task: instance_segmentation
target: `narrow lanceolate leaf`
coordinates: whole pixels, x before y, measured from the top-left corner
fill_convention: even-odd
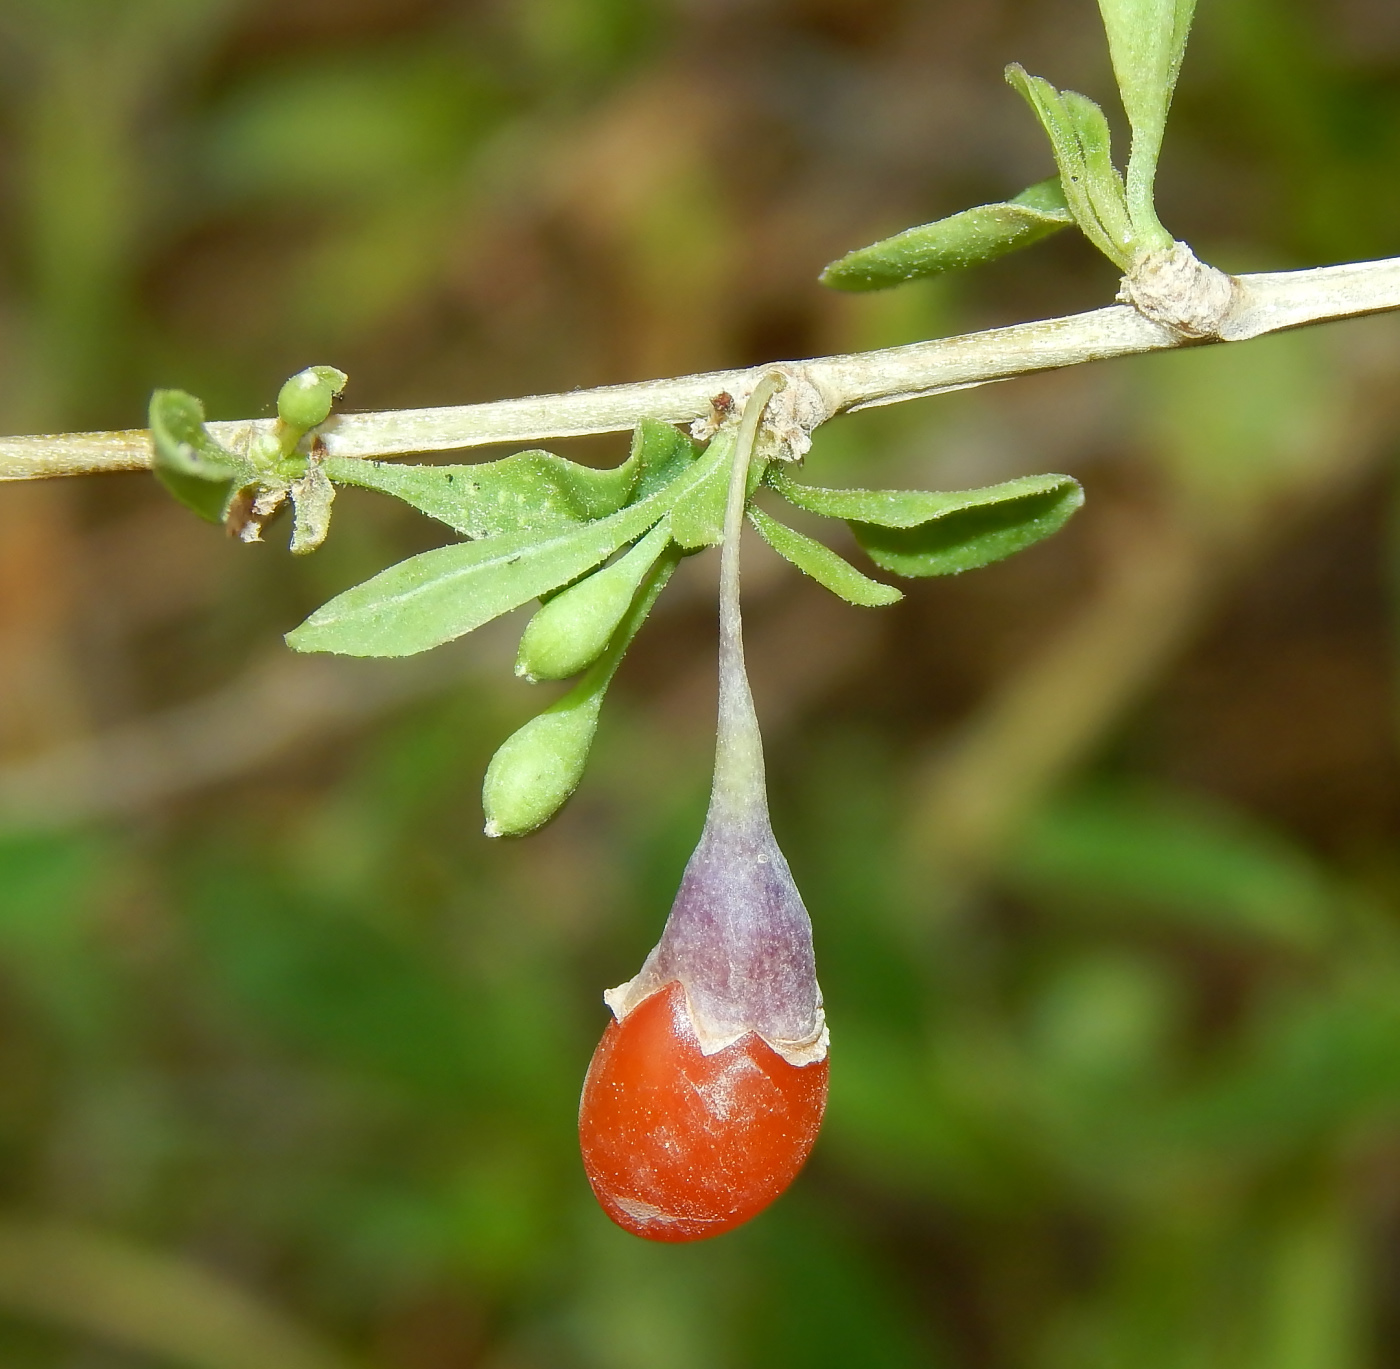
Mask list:
[[[751,523],[774,550],[837,596],[853,604],[872,607],[893,604],[903,598],[902,592],[895,587],[874,580],[864,575],[838,554],[822,544],[777,521],[760,509],[750,507],[748,514]]]
[[[710,446],[711,457],[717,457],[706,479],[696,482],[688,492],[676,501],[671,518],[671,536],[678,545],[688,550],[717,545],[723,540],[724,520],[729,481],[729,455],[734,451],[734,432],[726,431],[716,435]]]
[[[204,427],[204,405],[195,397],[180,390],[158,390],[153,393],[148,413],[154,453],[154,474],[175,498],[209,521],[219,523],[236,483],[247,475],[243,462],[216,442]]]
[[[1087,192],[1099,223],[1122,254],[1130,254],[1134,248],[1134,230],[1127,209],[1123,180],[1112,159],[1111,134],[1106,117],[1098,104],[1080,93],[1066,90],[1062,94],[1063,107],[1068,114],[1084,158]]]
[[[298,651],[326,651],[355,656],[405,656],[445,643],[583,574],[641,533],[664,511],[645,503],[591,524],[503,534],[478,541],[454,544],[409,558],[330,601],[285,638]]]
[[[850,291],[873,291],[989,261],[1029,245],[1073,223],[1057,176],[1027,188],[1008,202],[983,205],[901,233],[850,253],[827,266],[820,276],[821,284]]]
[[[429,551],[399,563],[320,608],[286,638],[299,651],[325,651],[358,656],[404,656],[445,643],[584,574],[653,526],[684,493],[711,473],[722,453],[707,453],[664,488],[608,517],[587,524],[561,523],[546,529],[509,533]]]
[[[1061,476],[1059,484],[995,501],[980,502],[958,509],[917,527],[900,529],[852,521],[851,528],[862,547],[877,566],[903,576],[920,577],[954,574],[993,563],[1028,547],[1058,531],[1083,501],[1082,491],[1075,481]]]
[[[769,476],[770,485],[796,506],[821,515],[847,519],[863,549],[879,567],[901,575],[917,577],[952,574],[995,562],[1056,532],[1083,502],[1082,490],[1072,477],[1061,475],[1026,477],[982,489],[948,492],[841,489],[827,489],[797,484],[780,471]]]
[[[1063,94],[1043,78],[1032,76],[1016,63],[1006,67],[1006,80],[1025,98],[1050,139],[1066,204],[1078,225],[1096,247],[1125,271],[1131,264],[1132,254],[1126,241],[1131,238],[1124,188],[1109,158],[1106,123],[1101,128],[1086,107],[1094,103],[1071,91]]]
[[[1132,131],[1132,147],[1128,170],[1128,200],[1139,235],[1157,223],[1152,206],[1152,187],[1166,122],[1194,14],[1195,0],[1099,0],[1117,82]],[[1163,240],[1169,236],[1159,228]]]
[[[499,461],[462,465],[410,465],[345,458],[329,458],[322,467],[334,482],[377,490],[394,496],[473,539],[567,525],[579,526],[615,513],[630,501],[646,498],[673,478],[695,457],[689,440],[670,425],[645,419],[635,431],[631,455],[622,465],[609,469],[592,469],[541,450],[520,453]]]

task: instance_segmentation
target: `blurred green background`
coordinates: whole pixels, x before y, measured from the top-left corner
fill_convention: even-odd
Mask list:
[[[0,1363],[20,1369],[849,1369],[1356,1369],[1400,1363],[1400,790],[1395,674],[1400,327],[1385,317],[1238,345],[1082,368],[845,419],[822,431],[807,468],[816,483],[974,485],[1051,469],[1079,475],[1090,501],[1066,533],[1010,562],[954,580],[916,583],[893,610],[851,610],[753,547],[746,569],[751,667],[769,742],[776,826],[812,912],[834,1041],[829,1123],[805,1175],[776,1207],[743,1231],[699,1247],[652,1247],[613,1230],[587,1192],[572,1134],[581,1073],[606,1020],[600,990],[631,975],[656,935],[703,813],[714,702],[713,556],[688,562],[617,681],[585,786],[552,829],[519,844],[480,837],[479,780],[492,749],[546,697],[510,677],[516,620],[418,660],[380,663],[291,658],[279,636],[328,595],[441,536],[436,525],[373,495],[342,494],[329,546],[293,564],[279,523],[266,547],[236,547],[133,475],[15,485],[0,490]],[[866,298],[822,293],[814,276],[842,251],[1049,175],[1042,137],[999,73],[1007,60],[1111,102],[1109,65],[1092,0],[6,0],[0,11],[0,426],[12,432],[139,425],[153,385],[188,387],[221,419],[268,412],[282,377],[313,361],[350,371],[349,408],[464,402],[907,341],[1102,304],[1113,272],[1069,234],[966,277]],[[1400,252],[1400,13],[1391,0],[1202,0],[1161,173],[1163,221],[1226,269],[1288,268]],[[622,440],[565,445],[582,459],[617,460]]]

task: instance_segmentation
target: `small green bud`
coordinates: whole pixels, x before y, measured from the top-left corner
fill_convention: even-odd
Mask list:
[[[586,668],[602,654],[634,599],[638,587],[670,541],[669,528],[664,522],[612,566],[599,570],[553,597],[535,613],[522,635],[515,673],[532,681],[564,679]]]
[[[577,689],[549,709],[527,722],[503,743],[488,765],[483,788],[483,805],[486,817],[485,834],[489,837],[524,835],[549,821],[571,795],[581,779],[596,728],[602,699],[602,691],[590,691],[580,696]]]
[[[299,436],[326,420],[330,413],[334,398],[342,392],[349,378],[345,373],[333,367],[320,365],[307,368],[288,379],[279,392],[277,406],[279,419],[288,428],[296,431]]]

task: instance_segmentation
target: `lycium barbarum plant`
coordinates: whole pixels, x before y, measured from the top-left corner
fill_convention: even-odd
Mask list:
[[[1126,177],[1113,163],[1109,125],[1099,104],[1077,92],[1060,90],[1014,63],[1006,69],[1007,80],[1025,99],[1049,138],[1058,175],[1029,187],[1006,202],[980,206],[854,251],[824,269],[823,283],[843,290],[874,290],[984,262],[1029,245],[1065,226],[1077,225],[1094,246],[1125,274],[1119,298],[1185,338],[1218,337],[1235,296],[1230,278],[1199,262],[1186,244],[1175,241],[1159,221],[1155,208],[1154,184],[1163,135],[1194,12],[1195,0],[1099,0],[1117,83],[1132,134]]]
[[[827,1034],[807,912],[769,823],[761,741],[744,667],[739,608],[739,535],[745,517],[777,551],[835,594],[863,607],[893,604],[902,594],[752,503],[759,491],[813,514],[844,519],[875,566],[905,577],[951,574],[1002,558],[1056,531],[1083,501],[1078,483],[1064,475],[1039,476],[957,493],[819,488],[793,479],[794,449],[806,436],[791,421],[790,373],[776,367],[742,401],[717,394],[703,446],[664,422],[640,422],[626,462],[600,471],[539,451],[467,466],[412,466],[324,456],[312,435],[304,452],[291,444],[270,460],[228,453],[201,425],[197,400],[177,392],[159,391],[151,404],[158,470],[204,484],[171,484],[188,502],[231,510],[248,490],[258,511],[303,488],[308,476],[389,492],[452,527],[466,539],[411,558],[332,600],[287,637],[293,648],[368,656],[406,655],[440,645],[536,598],[542,601],[522,634],[516,672],[530,682],[577,678],[575,685],[504,741],[488,766],[482,795],[488,836],[522,836],[550,821],[581,782],[608,683],[681,558],[720,545],[720,706],[710,812],[660,941],[636,977],[605,995],[615,1015],[590,1065],[580,1112],[580,1139],[587,1175],[604,1210],[627,1230],[657,1241],[688,1241],[718,1234],[752,1217],[788,1187],[816,1140],[827,1094]],[[328,368],[311,368],[284,388],[278,432],[308,416],[292,407]]]
[[[1231,339],[1372,307],[1339,284],[1333,313],[1295,314],[1255,293],[1269,277],[1232,279],[1202,264],[1160,226],[1153,202],[1155,167],[1195,0],[1099,0],[1133,141],[1125,177],[1113,164],[1106,119],[1095,102],[1011,66],[1007,74],[1047,132],[1058,174],[1006,200],[907,231],[832,262],[821,279],[838,289],[871,290],[992,259],[1073,223],[1124,272],[1121,309],[1094,314],[1114,340],[1067,343],[1066,320],[1002,331],[1023,350],[1007,362],[976,334],[930,372],[919,348],[769,368],[702,391],[711,410],[686,432],[643,400],[681,382],[639,387],[630,456],[602,471],[536,449],[478,465],[404,465],[345,454],[331,407],[347,378],[333,367],[308,367],[282,387],[275,425],[249,425],[224,444],[205,425],[200,401],[179,391],[157,391],[149,411],[156,476],[184,503],[250,541],[284,501],[293,505],[292,551],[312,551],[325,538],[336,485],[352,485],[393,495],[450,527],[462,539],[405,560],[326,603],[286,638],[293,649],[363,656],[405,656],[443,644],[532,601],[540,602],[521,639],[516,673],[530,683],[574,679],[574,685],[501,744],[486,773],[483,797],[487,835],[519,837],[548,823],[580,783],[609,683],[680,559],[720,545],[720,703],[713,791],[705,826],[660,939],[636,977],[605,995],[614,1014],[589,1069],[579,1115],[586,1173],[604,1210],[630,1232],[661,1241],[711,1237],[749,1219],[785,1189],[812,1149],[826,1100],[828,1038],[807,913],[769,823],[761,741],[744,667],[739,604],[739,539],[744,517],[780,555],[852,605],[892,605],[902,593],[777,518],[761,501],[844,520],[874,567],[905,578],[955,574],[1005,557],[1057,531],[1083,500],[1071,477],[1047,474],[954,493],[818,488],[794,476],[815,426],[846,407],[903,399],[1029,370],[1198,339]],[[578,421],[578,396],[557,396],[558,420],[531,432],[618,431],[614,420]],[[447,448],[440,436],[419,448],[392,443],[378,452]],[[474,430],[454,445],[499,439]]]

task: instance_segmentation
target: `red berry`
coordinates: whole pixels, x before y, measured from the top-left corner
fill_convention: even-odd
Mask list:
[[[787,1188],[808,1156],[819,1130],[827,1094],[828,1060],[798,1066],[790,1064],[752,1032],[709,1057],[701,1053],[681,985],[675,981],[608,1026],[588,1068],[580,1108],[580,1139],[585,1169],[598,1200],[613,1221],[635,1235],[662,1242],[687,1242],[721,1234],[754,1217]]]

